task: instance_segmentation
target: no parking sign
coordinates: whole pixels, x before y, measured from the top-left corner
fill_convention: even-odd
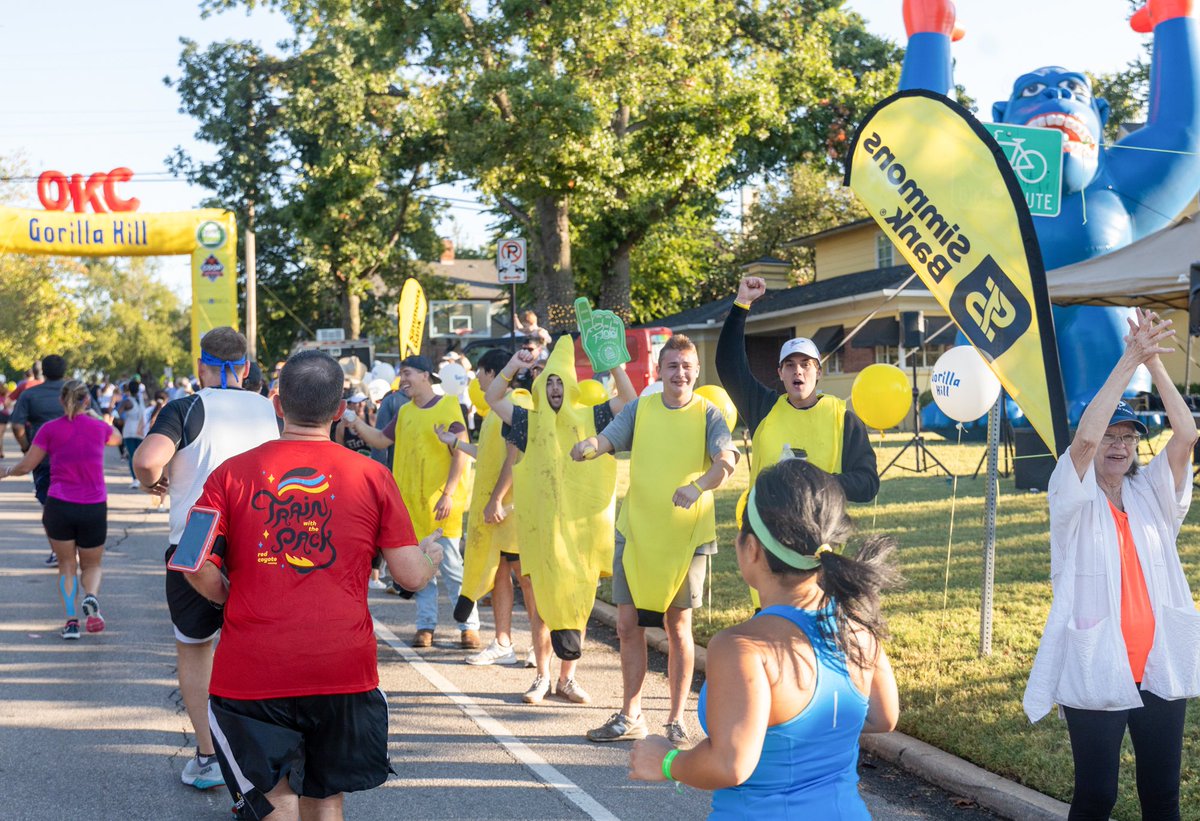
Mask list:
[[[498,282],[502,284],[518,284],[527,282],[526,241],[522,238],[508,238],[500,241],[497,248],[497,258],[496,263]]]

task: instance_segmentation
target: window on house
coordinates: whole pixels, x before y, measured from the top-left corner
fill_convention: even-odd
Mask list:
[[[843,367],[843,348],[839,348],[838,350],[826,356],[822,364],[823,371],[827,374],[839,374],[844,372]]]
[[[881,231],[876,234],[875,256],[877,268],[884,268],[894,266],[894,246],[890,239]]]

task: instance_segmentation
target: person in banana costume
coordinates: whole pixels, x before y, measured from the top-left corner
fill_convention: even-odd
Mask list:
[[[599,435],[582,440],[572,449],[572,458],[582,461],[590,454],[630,451],[630,485],[618,518],[613,574],[613,602],[617,604],[623,687],[623,708],[603,725],[587,732],[589,740],[603,742],[645,738],[648,728],[641,710],[641,693],[647,668],[645,626],[665,627],[668,640],[668,672],[670,707],[665,733],[675,745],[689,740],[682,721],[695,662],[690,612],[701,604],[708,555],[717,552],[713,491],[733,473],[739,454],[721,410],[693,391],[700,370],[696,346],[684,335],[673,335],[660,351],[658,364],[664,391],[637,399],[626,406]]]
[[[576,375],[573,339],[565,335],[556,342],[542,372],[535,378],[526,407],[517,406],[506,388],[520,370],[536,365],[537,355],[520,349],[488,388],[485,398],[493,413],[511,426],[508,440],[524,453],[514,469],[514,491],[522,572],[529,581],[525,600],[530,617],[537,676],[523,698],[530,703],[540,702],[550,689],[549,668],[551,651],[563,661],[556,687],[560,696],[578,703],[591,699],[574,680],[575,663],[582,653],[582,642],[598,579],[611,574],[613,552],[616,463],[610,455],[575,463],[569,455],[573,445],[602,429],[637,394],[621,366],[611,371],[619,396],[592,406],[581,403]]]

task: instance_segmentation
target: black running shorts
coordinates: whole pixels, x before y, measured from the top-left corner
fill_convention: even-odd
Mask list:
[[[223,624],[223,610],[199,594],[187,580],[183,573],[167,568],[165,584],[166,599],[177,640],[186,644],[199,644],[211,640],[220,630]],[[177,546],[171,544],[165,554],[165,561],[169,561]]]
[[[241,811],[249,817],[263,818],[274,809],[265,796],[284,776],[298,796],[320,799],[346,792],[365,790],[381,785],[393,771],[388,760],[388,707],[385,695],[379,688],[361,693],[291,697],[260,700],[240,700],[209,696],[209,723],[224,777]]]
[[[107,535],[107,502],[88,504],[72,503],[52,497],[47,497],[43,510],[42,520],[48,538],[57,541],[74,541],[79,549],[98,548],[104,545]]]

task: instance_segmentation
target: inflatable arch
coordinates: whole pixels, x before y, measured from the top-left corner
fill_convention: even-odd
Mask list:
[[[238,327],[236,251],[236,222],[232,212],[215,209],[160,213],[141,213],[129,210],[113,213],[74,212],[0,207],[0,253],[70,256],[151,256],[190,255],[192,262],[191,348],[193,359],[199,359],[199,338],[209,329],[224,325]]]

